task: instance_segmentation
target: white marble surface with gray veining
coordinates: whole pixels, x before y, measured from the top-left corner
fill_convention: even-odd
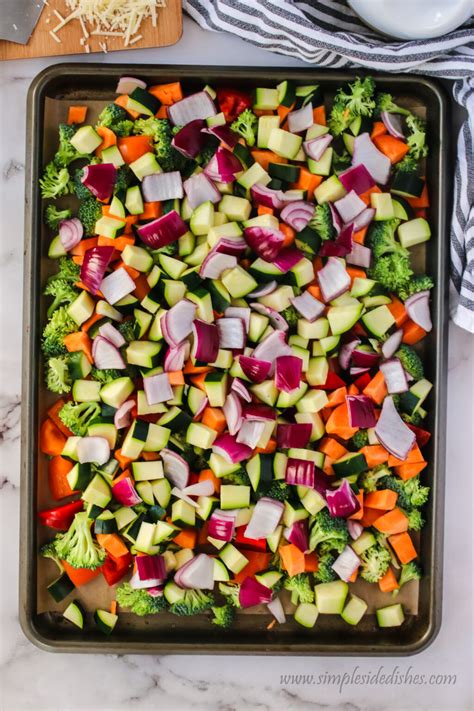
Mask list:
[[[447,479],[443,624],[438,637],[426,651],[412,658],[385,659],[249,657],[138,657],[50,655],[33,647],[22,634],[18,624],[17,599],[21,354],[22,346],[21,299],[23,239],[25,98],[31,79],[50,62],[40,59],[0,63],[0,198],[1,210],[0,253],[0,684],[0,708],[4,711],[60,711],[129,709],[175,711],[202,709],[279,711],[285,709],[357,710],[372,711],[422,709],[452,711],[473,709],[472,682],[472,526],[473,338],[455,327],[450,327],[447,447]],[[296,61],[263,52],[229,36],[205,33],[187,19],[181,43],[172,48],[73,58],[77,61],[272,65],[300,66]],[[393,673],[405,677],[400,684],[374,683],[374,676]],[[372,674],[365,684],[356,676]],[[441,678],[451,674],[451,682]]]

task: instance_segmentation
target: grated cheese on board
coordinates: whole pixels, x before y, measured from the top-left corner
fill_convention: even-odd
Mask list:
[[[121,37],[125,46],[137,41],[142,37],[137,36],[143,21],[151,18],[152,26],[157,26],[157,9],[165,7],[167,0],[66,0],[66,7],[71,13],[64,18],[55,10],[55,14],[60,21],[52,31],[57,42],[56,33],[63,29],[71,20],[79,20],[84,40],[88,39],[89,35]],[[101,42],[100,45],[103,51],[107,51],[106,44]],[[89,30],[85,24],[89,24]]]

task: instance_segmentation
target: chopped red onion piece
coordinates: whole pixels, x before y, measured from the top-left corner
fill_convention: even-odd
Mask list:
[[[384,124],[389,134],[399,139],[406,140],[402,129],[401,117],[399,115],[390,113],[384,110],[381,114],[382,121]]]
[[[126,365],[119,350],[108,340],[102,336],[97,336],[92,343],[92,355],[95,365],[99,370],[116,369],[120,370],[125,369]]]
[[[358,511],[360,508],[360,503],[351,488],[346,478],[344,479],[340,486],[336,489],[328,490],[326,492],[326,500],[330,516],[337,517],[347,518]]]
[[[100,284],[100,290],[109,304],[113,305],[134,291],[136,287],[135,283],[124,267],[120,267],[105,277]]]
[[[236,439],[238,443],[246,445],[251,449],[255,449],[265,430],[266,423],[261,421],[254,421],[244,420],[241,425]]]
[[[213,248],[217,252],[239,256],[247,249],[247,244],[244,238],[229,238],[221,237],[217,242]]]
[[[323,298],[325,302],[330,302],[350,289],[351,283],[350,277],[345,268],[344,264],[338,259],[334,257],[329,257],[325,266],[318,271],[317,275]]]
[[[366,367],[370,368],[376,366],[379,360],[379,354],[372,351],[365,350],[365,348],[363,347],[356,346],[352,354],[352,360],[353,364],[357,367]]]
[[[308,103],[300,109],[289,112],[287,116],[288,128],[291,133],[301,133],[309,128],[313,125],[313,108],[311,103]]]
[[[285,539],[296,546],[301,552],[305,553],[309,552],[309,536],[307,519],[294,522],[290,527],[285,528],[284,533]]]
[[[224,317],[219,319],[218,319],[216,323],[219,336],[219,344],[220,348],[225,349],[239,350],[244,348],[246,340],[245,325],[241,318],[230,318]]]
[[[314,212],[314,204],[299,199],[298,201],[292,202],[286,205],[281,211],[280,216],[282,220],[297,232],[301,232],[307,225],[309,221],[313,216]]]
[[[199,119],[206,119],[216,114],[217,110],[213,101],[207,92],[203,91],[191,95],[184,98],[167,107],[168,116],[173,125],[184,126],[194,120]]]
[[[309,442],[312,431],[312,427],[311,423],[292,423],[290,424],[278,424],[277,429],[277,445],[279,449],[298,448],[305,448]]]
[[[188,495],[182,490],[174,486],[171,490],[171,495],[184,501],[189,505],[197,509],[199,506],[197,502]]]
[[[235,307],[231,306],[226,308],[224,315],[227,318],[237,318],[242,320],[245,327],[245,331],[247,334],[250,326],[250,319],[251,309],[247,307]]]
[[[352,242],[352,250],[347,254],[346,259],[347,263],[367,269],[371,266],[371,258],[372,254],[369,248],[356,242]]]
[[[80,438],[77,445],[77,456],[80,463],[94,463],[100,465],[104,464],[110,459],[110,446],[108,441],[105,437],[95,436],[86,436]]]
[[[315,161],[319,161],[332,141],[334,139],[330,133],[323,135],[303,142],[303,148],[307,156],[311,159]]]
[[[192,558],[179,568],[175,574],[174,579],[175,583],[183,588],[200,590],[199,589],[213,590],[214,584],[214,559],[207,554],[201,553]]]
[[[259,360],[271,362],[270,375],[273,375],[274,364],[277,357],[287,355],[292,355],[293,353],[291,348],[286,341],[284,331],[276,330],[259,343],[252,354],[252,358]]]
[[[350,223],[342,228],[334,241],[330,240],[323,241],[319,251],[319,256],[332,257],[344,257],[350,253],[353,247],[352,237],[353,233],[353,225]]]
[[[347,524],[348,530],[352,540],[357,540],[362,533],[364,529],[363,525],[358,521],[352,519],[348,519]]]
[[[236,175],[242,172],[242,165],[237,157],[227,149],[220,146],[203,171],[211,179],[220,182],[227,183],[231,182],[235,179]]]
[[[390,395],[405,392],[408,390],[408,384],[405,372],[401,362],[398,358],[392,358],[385,361],[380,364],[380,370],[383,374],[387,390]]]
[[[185,125],[173,136],[172,145],[176,150],[188,158],[193,159],[201,152],[205,145],[205,135],[203,135],[202,130],[205,124],[203,119],[194,119]]]
[[[290,298],[290,301],[296,310],[309,322],[313,322],[322,315],[325,309],[325,305],[317,299],[311,295],[309,291],[305,291],[304,293],[298,296]]]
[[[348,192],[353,190],[359,195],[365,192],[375,185],[375,182],[367,169],[364,165],[361,164],[350,167],[338,175],[340,181]]]
[[[275,359],[275,384],[278,390],[289,393],[292,392],[300,387],[303,361],[298,357],[293,355],[289,356],[280,356]]]
[[[278,330],[286,332],[288,330],[289,326],[285,318],[277,311],[271,307],[266,306],[257,302],[250,303],[250,305],[253,310],[263,315],[267,315],[270,320],[271,325]]]
[[[313,461],[293,458],[288,458],[287,463],[285,477],[286,483],[293,485],[298,485],[310,488],[313,488],[314,484],[314,479],[315,465]]]
[[[160,323],[164,338],[169,345],[176,347],[192,333],[194,320],[197,307],[194,303],[186,299],[184,299],[175,305],[161,317]]]
[[[272,189],[256,182],[250,189],[254,204],[261,205],[274,209],[281,209],[284,205],[282,193],[281,191]]]
[[[113,247],[101,247],[97,246],[89,249],[85,252],[83,263],[81,266],[80,277],[81,282],[85,285],[90,292],[95,295],[100,290],[100,286],[104,277],[107,267],[115,250]]]
[[[251,402],[252,397],[246,386],[244,384],[239,378],[234,378],[231,385],[231,390],[238,394],[241,398],[247,402]]]
[[[133,77],[124,76],[119,79],[116,90],[116,94],[130,94],[137,88],[146,89],[147,85],[143,80]]]
[[[331,567],[344,582],[349,582],[355,571],[359,568],[361,561],[358,556],[350,546],[346,546],[342,552],[333,563]]]
[[[266,405],[260,404],[250,404],[244,406],[243,415],[244,419],[251,421],[259,421],[268,422],[276,420],[276,413],[275,409]]]
[[[96,164],[90,164],[84,167],[81,180],[82,184],[91,192],[93,196],[102,201],[107,201],[111,198],[116,180],[117,172],[115,165],[111,163],[100,163]]]
[[[340,350],[338,359],[340,365],[342,369],[346,370],[349,368],[352,355],[355,349],[360,343],[360,339],[356,338],[343,344]]]
[[[375,411],[373,401],[368,396],[362,395],[347,395],[346,399],[349,417],[349,423],[351,427],[361,428],[366,429],[375,426],[376,422]]]
[[[428,289],[410,296],[406,301],[404,305],[411,320],[423,329],[424,331],[429,332],[432,330],[432,324],[429,306],[429,301],[430,293]]]
[[[271,602],[272,594],[270,588],[267,587],[258,582],[255,578],[249,576],[245,578],[240,587],[239,594],[239,601],[241,608],[246,608],[265,603],[267,604]]]
[[[359,214],[353,221],[353,225],[354,233],[362,229],[368,225],[373,219],[375,215],[375,208],[367,207],[361,212]]]
[[[252,449],[245,444],[237,442],[235,435],[231,435],[228,433],[224,433],[217,437],[212,447],[213,451],[226,459],[230,463],[237,463],[249,458],[252,454]]]
[[[248,294],[246,298],[259,298],[267,295],[274,292],[278,287],[277,281],[271,281],[265,284],[264,284],[256,290]]]
[[[394,456],[401,460],[405,460],[413,447],[416,439],[415,435],[401,418],[396,409],[391,396],[387,396],[384,400],[380,417],[375,427],[375,434],[381,445]]]
[[[228,269],[233,269],[237,264],[237,258],[232,255],[218,252],[211,250],[206,256],[200,268],[199,274],[202,278],[219,279],[224,271]]]
[[[388,182],[391,172],[391,161],[386,155],[379,151],[372,141],[368,133],[363,133],[355,137],[352,164],[353,166],[364,165],[375,182],[384,185]]]
[[[163,583],[164,581],[157,580],[141,581],[138,576],[137,570],[130,579],[130,586],[134,589],[144,589],[149,594],[157,597],[162,595]]]
[[[188,231],[188,226],[182,219],[175,209],[152,221],[139,226],[136,230],[140,238],[145,244],[153,249],[158,249],[176,241]]]
[[[138,577],[142,581],[161,581],[166,579],[166,570],[164,557],[160,555],[142,555],[134,557],[137,569]],[[156,582],[152,584],[157,584]]]
[[[223,125],[219,125],[203,128],[202,131],[203,133],[211,135],[218,139],[225,147],[231,150],[235,147],[239,139],[239,135],[235,132],[227,125],[221,124]]]
[[[197,497],[204,496],[211,496],[214,492],[214,483],[210,480],[205,480],[186,486],[182,491],[184,495]]]
[[[387,359],[392,357],[398,349],[402,341],[403,335],[403,331],[404,330],[400,329],[390,335],[388,339],[383,343],[381,348],[383,357]]]
[[[78,218],[69,218],[71,219],[61,220],[59,224],[59,235],[62,246],[67,251],[69,251],[75,247],[81,240],[84,232],[82,224]]]
[[[298,249],[293,247],[289,247],[281,250],[277,256],[273,261],[273,264],[283,273],[287,273],[302,260],[304,256],[302,252]]]
[[[286,621],[286,617],[282,603],[279,597],[275,597],[271,602],[267,604],[267,608],[271,613],[279,624],[284,624]]]
[[[190,353],[190,345],[188,341],[184,341],[177,346],[168,348],[163,365],[165,372],[174,372],[182,370],[187,359]]]
[[[285,239],[283,233],[279,230],[257,226],[244,228],[244,236],[247,243],[254,252],[260,257],[266,261],[272,262],[277,256],[283,247]]]
[[[248,538],[256,540],[266,538],[274,533],[281,520],[284,509],[284,504],[272,498],[263,497],[257,501],[250,520],[245,530],[244,535]]]
[[[223,511],[219,509],[215,509],[212,514],[209,520],[208,533],[209,536],[215,539],[230,542],[234,536],[236,520],[236,513],[229,511]]]
[[[99,334],[105,338],[117,348],[121,348],[126,343],[125,339],[118,329],[116,329],[109,321],[99,327]]]
[[[343,223],[350,223],[366,208],[366,204],[362,201],[354,190],[350,190],[346,195],[335,202],[334,205],[342,219]]]
[[[114,415],[114,425],[117,430],[122,429],[129,426],[131,422],[131,412],[135,406],[135,400],[127,400],[126,402],[122,403],[116,411]]]
[[[173,398],[173,391],[169,381],[168,373],[164,372],[159,374],[149,376],[143,378],[143,385],[148,405],[152,405],[164,402]]]
[[[217,359],[219,350],[219,333],[215,324],[211,324],[201,320],[197,319],[193,323],[192,329],[194,338],[191,355],[195,360],[204,363],[212,363]]]
[[[171,483],[182,491],[188,484],[190,474],[189,465],[184,458],[172,450],[165,448],[160,451],[161,460],[163,464],[163,468],[165,476]]]
[[[189,205],[193,210],[203,203],[206,202],[216,203],[220,201],[222,197],[219,191],[212,180],[203,172],[191,176],[182,184],[187,197]]]
[[[156,202],[173,199],[181,199],[183,196],[183,187],[181,175],[179,171],[156,173],[144,177],[142,181],[141,187],[143,198],[146,202]]]
[[[226,419],[228,431],[232,435],[236,435],[240,428],[242,423],[242,406],[240,401],[236,394],[231,391],[227,396],[223,407],[223,411]]]
[[[112,484],[112,492],[113,496],[118,502],[124,506],[133,506],[139,504],[142,500],[135,489],[131,478],[127,476]]]
[[[246,376],[254,383],[261,383],[267,378],[270,373],[272,366],[271,362],[253,357],[245,356],[241,355],[239,358],[239,365]]]

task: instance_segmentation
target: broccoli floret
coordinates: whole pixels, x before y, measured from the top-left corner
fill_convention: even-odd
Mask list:
[[[382,464],[372,469],[362,473],[358,481],[358,485],[362,488],[367,492],[374,492],[377,488],[378,482],[384,477],[390,476],[390,469],[383,464]]]
[[[377,281],[388,290],[397,294],[406,287],[413,275],[409,258],[398,254],[393,253],[381,257],[375,261],[375,263],[368,273],[369,277]]]
[[[420,580],[422,576],[421,570],[417,564],[412,561],[407,564],[403,564],[401,570],[400,576],[398,580],[399,588],[395,589],[392,593],[393,596],[396,596],[404,585],[413,580]]]
[[[212,624],[216,625],[223,628],[227,628],[231,627],[235,617],[235,607],[229,604],[225,604],[227,605],[211,607],[213,615]]]
[[[135,331],[135,321],[132,319],[126,319],[118,324],[117,328],[126,341],[129,342],[136,340]]]
[[[92,194],[88,188],[82,183],[83,172],[83,168],[79,168],[74,171],[72,183],[73,187],[73,191],[78,200],[82,201],[87,200],[93,198]]]
[[[395,239],[395,233],[400,223],[400,219],[395,219],[381,221],[372,223],[371,227],[367,236],[368,246],[371,248],[374,259],[376,260],[387,254],[395,254],[407,257],[409,252]]]
[[[406,124],[410,131],[410,132],[407,138],[407,143],[409,147],[409,154],[417,160],[427,156],[428,152],[428,147],[426,144],[426,126],[424,120],[411,114],[406,119]]]
[[[408,424],[418,427],[423,424],[423,417],[418,410],[410,414],[402,412],[401,415],[402,419]]]
[[[159,265],[159,255],[164,254],[170,256],[177,256],[179,247],[178,246],[178,240],[174,241],[176,242],[171,243],[160,248],[155,250],[151,250],[150,254],[151,253],[155,263]]]
[[[417,509],[413,509],[410,511],[404,511],[404,512],[408,519],[408,526],[409,530],[418,531],[422,529],[425,524],[425,521],[422,516],[420,511]]]
[[[56,165],[61,168],[65,168],[69,166],[69,164],[78,159],[86,157],[78,152],[71,143],[70,141],[76,132],[76,128],[74,126],[63,124],[59,124],[59,146],[53,160]]]
[[[134,126],[134,122],[130,119],[128,114],[125,109],[114,103],[111,103],[105,107],[99,115],[96,126],[103,126],[110,129],[119,137],[125,137],[130,135]]]
[[[367,446],[369,442],[368,438],[368,434],[367,430],[360,429],[354,434],[350,440],[350,444],[352,449],[358,451],[363,447]]]
[[[291,496],[292,492],[290,486],[283,481],[279,480],[274,480],[271,484],[267,491],[265,491],[264,496],[270,498],[283,502],[287,500]]]
[[[90,374],[93,379],[105,384],[109,383],[119,378],[123,375],[121,371],[116,370],[112,369],[107,369],[101,370],[93,367]]]
[[[125,192],[130,186],[134,179],[134,175],[128,165],[124,165],[119,167],[116,171],[116,178],[114,188],[114,193],[116,194],[121,192]]]
[[[101,408],[98,402],[80,402],[82,403],[67,402],[63,406],[59,412],[59,416],[64,425],[70,429],[76,436],[85,436],[89,425],[93,419],[99,416]]]
[[[240,585],[231,583],[228,584],[224,583],[219,583],[219,591],[226,599],[228,604],[236,608],[241,608],[239,597],[240,589]]]
[[[199,154],[196,160],[202,166],[206,166],[214,155],[219,145],[219,143],[215,140],[209,140]]]
[[[59,210],[57,208],[54,204],[48,204],[45,210],[44,217],[45,224],[53,230],[57,230],[61,221],[65,220],[70,218],[72,213],[69,209]]]
[[[380,116],[382,112],[385,112],[399,114],[407,116],[410,115],[410,111],[397,105],[393,100],[392,94],[386,93],[380,93],[376,95],[376,108],[375,112],[377,116]]]
[[[296,310],[293,306],[289,306],[281,312],[281,314],[288,324],[290,328],[294,328],[297,326],[299,318],[298,312]]]
[[[170,122],[166,119],[158,119],[154,117],[136,120],[132,131],[136,134],[152,136],[156,156],[160,167],[166,172],[178,170],[181,171],[188,161],[184,156],[172,146],[172,141],[173,135],[177,133],[181,127],[171,127]]]
[[[244,138],[248,146],[254,146],[256,138],[258,122],[257,116],[249,109],[245,109],[231,125],[231,129]]]
[[[131,587],[130,583],[126,582],[117,587],[116,592],[116,600],[119,606],[125,608],[129,608],[131,612],[139,616],[145,616],[159,613],[167,608],[167,603],[164,596],[157,596],[151,595],[144,589],[135,589]]]
[[[64,355],[60,355],[49,359],[46,366],[46,384],[48,389],[52,392],[59,394],[68,393],[71,389],[71,380],[68,367],[68,356]]]
[[[48,198],[53,199],[69,194],[71,191],[70,176],[68,169],[59,167],[53,162],[47,164],[42,177],[39,180],[42,198],[46,199]]]
[[[414,156],[409,153],[404,156],[402,160],[393,165],[393,169],[397,172],[412,173],[418,173],[418,162]]]
[[[334,239],[336,235],[336,230],[333,221],[329,203],[324,203],[324,204],[316,206],[314,214],[309,222],[309,226],[314,229],[322,240]]]
[[[170,612],[179,616],[189,616],[202,613],[216,605],[213,594],[209,592],[201,590],[192,590],[190,589],[186,590],[182,599],[174,603],[170,607]]]
[[[98,545],[94,540],[91,533],[91,526],[92,520],[88,518],[88,514],[84,511],[76,514],[68,532],[63,535],[60,539],[56,541],[56,550],[61,560],[66,560],[73,568],[82,568],[95,569],[101,566],[105,559],[105,550]]]
[[[67,257],[61,257],[58,262],[58,272],[52,276],[48,279],[48,283],[49,283],[57,279],[64,280],[71,282],[75,282],[79,281],[80,277],[80,266],[76,264],[73,260]]]
[[[343,132],[351,123],[354,119],[360,116],[371,116],[376,105],[373,97],[375,88],[374,80],[370,77],[363,79],[357,77],[353,83],[348,85],[349,92],[345,92],[343,88],[339,89],[334,99],[333,105],[329,121],[330,131],[336,136]]]
[[[45,544],[41,547],[39,552],[42,557],[48,558],[54,561],[58,567],[61,574],[64,570],[64,568],[59,557],[56,548],[56,544],[59,537],[55,537],[57,538]]]
[[[310,603],[314,601],[314,593],[312,588],[310,579],[308,574],[300,573],[284,579],[284,588],[292,593],[291,598],[292,604],[298,604],[298,602],[306,603]]]
[[[229,483],[239,485],[250,486],[250,480],[246,471],[242,467],[240,469],[234,472],[226,474],[225,477],[226,483]]]
[[[398,350],[395,354],[395,357],[399,358],[403,367],[415,380],[421,380],[424,376],[424,369],[422,361],[417,352],[410,346],[405,344],[401,344]]]
[[[320,511],[313,517],[311,526],[309,542],[309,549],[314,550],[322,543],[330,544],[334,550],[341,552],[348,543],[349,537],[346,520],[339,517],[332,517],[326,508]]]
[[[88,190],[89,194],[88,198],[81,200],[78,211],[78,217],[82,224],[85,232],[87,236],[91,236],[95,234],[95,225],[102,215],[101,204],[92,196]]]
[[[398,294],[403,301],[405,301],[411,296],[422,291],[433,289],[434,283],[430,276],[424,275],[419,275],[414,277],[405,285],[399,289]]]
[[[47,282],[44,291],[44,295],[53,297],[53,302],[49,307],[47,313],[48,318],[50,318],[55,310],[62,304],[69,304],[73,302],[79,294],[79,291],[73,286],[71,282],[65,279],[56,278]]]
[[[314,575],[315,582],[324,583],[331,582],[337,579],[337,575],[332,566],[337,558],[337,554],[329,549],[327,549],[323,544],[318,556],[318,569]]]
[[[77,325],[67,312],[66,307],[62,306],[55,310],[43,331],[42,338],[42,348],[44,355],[48,358],[60,355],[66,352],[63,340],[65,336],[77,330]]]
[[[420,481],[418,476],[405,481],[395,476],[389,475],[383,477],[380,481],[381,488],[392,490],[398,494],[397,505],[406,511],[410,511],[415,507],[422,506],[428,499],[430,488],[425,486],[421,486]]]
[[[361,554],[362,565],[361,570],[361,577],[368,582],[375,583],[379,581],[384,576],[388,569],[391,559],[390,553],[387,549],[380,545],[373,545]]]

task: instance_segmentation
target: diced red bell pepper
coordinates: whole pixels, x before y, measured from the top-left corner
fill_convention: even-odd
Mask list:
[[[410,424],[408,426],[414,433],[416,437],[416,442],[420,448],[427,444],[431,437],[431,433],[423,429]]]
[[[78,500],[48,510],[40,511],[38,514],[39,519],[42,524],[50,528],[61,531],[67,531],[70,527],[73,521],[75,514],[83,510],[83,500]]]
[[[361,375],[354,381],[354,385],[362,392],[364,389],[370,382],[372,378],[368,371],[366,372]]]
[[[334,390],[345,386],[346,384],[334,371],[329,370],[327,378],[325,383],[318,386],[320,389],[327,390]]]
[[[108,585],[111,586],[117,583],[124,577],[131,565],[133,560],[131,553],[127,553],[126,555],[116,558],[108,554],[101,569],[103,575],[106,580]]]
[[[255,539],[249,538],[244,535],[244,531],[246,530],[246,526],[241,526],[236,529],[235,543],[237,547],[244,546],[250,549],[257,551],[266,551],[267,547],[266,539]]]
[[[235,120],[245,109],[251,108],[252,102],[250,95],[244,92],[233,89],[227,89],[223,88],[217,90],[217,99],[220,109],[225,114],[226,121],[231,122]]]

